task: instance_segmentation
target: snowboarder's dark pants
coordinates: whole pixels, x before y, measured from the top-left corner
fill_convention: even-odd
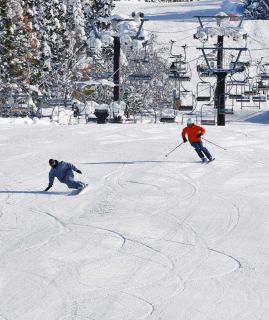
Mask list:
[[[200,142],[195,142],[191,143],[192,147],[194,147],[196,152],[197,152],[198,156],[202,159],[206,156],[209,160],[213,158],[212,157],[210,153],[206,147],[204,147],[202,141],[198,141]]]
[[[70,171],[66,176],[64,180],[65,181],[61,181],[64,183],[69,187],[67,188],[74,189],[78,189],[83,187],[84,185],[84,183],[80,181],[75,181],[74,179],[74,175],[72,171]]]

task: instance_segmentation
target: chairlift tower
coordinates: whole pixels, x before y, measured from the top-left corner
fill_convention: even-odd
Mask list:
[[[177,100],[180,104],[180,108],[182,109],[181,101],[182,97],[186,91],[182,90],[183,86],[182,87],[182,82],[190,81],[191,79],[190,69],[188,64],[186,60],[186,53],[187,45],[181,46],[182,47],[184,51],[184,55],[182,54],[173,54],[172,52],[173,46],[175,41],[171,40],[170,54],[170,58],[174,59],[171,64],[170,66],[169,79],[173,80],[175,81],[175,85],[178,84],[178,96],[176,93],[176,88],[174,92],[173,90],[174,102],[174,109],[176,109],[176,102]],[[191,106],[191,110],[192,108],[194,106]]]
[[[114,101],[118,101],[121,99],[119,98],[120,92],[120,53],[121,49],[120,42],[120,37],[116,32],[114,36],[113,35],[114,41],[114,67],[113,80],[115,85],[114,88]],[[133,19],[113,19],[116,23],[124,21],[135,21],[135,18],[139,18],[140,24],[137,33],[133,36],[132,34],[131,37],[133,39],[142,40],[140,33],[142,29],[144,22],[148,20],[144,18],[144,13],[140,12],[136,13],[137,12],[133,12],[132,15]]]
[[[241,35],[246,36],[241,33],[241,28],[243,20],[243,16],[238,16],[232,15],[232,17],[224,13],[220,13],[214,16],[195,16],[199,21],[200,26],[198,27],[194,38],[199,40],[204,43],[208,41],[209,37],[217,36],[217,43],[215,47],[201,47],[197,49],[202,51],[206,64],[206,71],[217,76],[217,82],[214,99],[215,108],[217,109],[217,125],[221,126],[225,126],[225,87],[226,77],[228,74],[232,74],[244,71],[244,66],[238,63],[241,53],[247,49],[246,47],[224,48],[224,37],[232,37],[234,41],[238,40]],[[232,66],[224,66],[224,50],[233,50],[238,51],[237,57]],[[210,64],[207,58],[206,50],[217,50],[217,63],[216,68]],[[204,22],[209,20],[213,23],[215,19],[216,25],[211,26]],[[235,21],[239,21],[235,27],[230,21]]]

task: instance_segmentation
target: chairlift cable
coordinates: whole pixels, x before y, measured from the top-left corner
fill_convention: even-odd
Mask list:
[[[188,31],[192,31],[197,29],[197,27],[193,28],[192,28],[184,30],[168,31],[160,31],[144,29],[146,31],[155,33],[166,34],[182,33],[184,33]]]

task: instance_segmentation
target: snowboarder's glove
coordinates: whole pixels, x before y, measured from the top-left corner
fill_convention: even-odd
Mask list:
[[[188,141],[186,137],[183,137],[184,144],[185,143]]]
[[[47,191],[53,186],[49,185],[44,191],[46,192]]]
[[[197,138],[200,138],[203,134],[202,133],[198,133]]]
[[[80,174],[81,174],[83,173],[79,170],[75,171]]]

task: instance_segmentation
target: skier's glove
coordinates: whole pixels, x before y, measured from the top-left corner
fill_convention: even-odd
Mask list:
[[[185,143],[188,141],[186,137],[183,137],[184,144]]]
[[[46,192],[47,191],[53,186],[49,185],[44,191]]]
[[[199,138],[204,134],[201,133],[200,132],[197,136],[197,138]]]
[[[83,173],[79,170],[75,171],[80,174],[81,174]]]

